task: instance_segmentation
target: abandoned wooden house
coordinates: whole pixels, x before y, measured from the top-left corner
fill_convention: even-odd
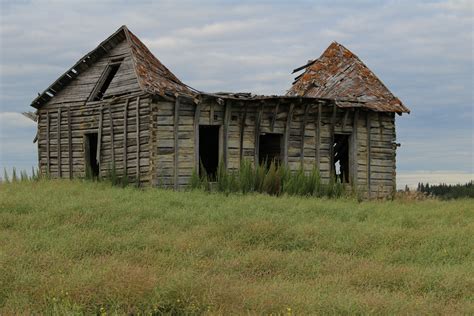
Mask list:
[[[308,171],[317,166],[325,182],[333,175],[365,192],[370,196],[388,196],[395,190],[396,145],[395,115],[410,112],[355,55],[338,43],[332,43],[320,58],[294,70],[304,72],[297,77],[287,95],[271,96],[254,95],[247,93],[208,93],[197,91],[184,84],[164,66],[126,26],[122,27],[83,57],[36,98],[31,104],[36,110],[38,130],[37,135],[39,167],[42,172],[58,178],[83,177],[88,169],[96,176],[103,176],[113,166],[118,175],[126,175],[132,181],[151,186],[161,185],[180,188],[189,184],[193,170],[199,170],[201,161],[208,174],[214,174],[220,160],[228,169],[237,169],[244,158],[256,163],[274,159],[294,170],[302,167]]]

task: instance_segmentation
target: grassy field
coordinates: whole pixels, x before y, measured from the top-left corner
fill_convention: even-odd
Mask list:
[[[104,183],[50,181],[0,184],[0,314],[27,313],[168,314],[316,314],[337,313],[474,314],[474,200],[366,202],[258,195],[226,195],[197,192],[175,192],[155,189],[145,190],[116,188]]]

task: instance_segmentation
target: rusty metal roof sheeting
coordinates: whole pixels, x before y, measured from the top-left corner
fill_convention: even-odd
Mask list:
[[[162,64],[134,34],[130,32],[126,26],[122,26],[93,50],[88,53],[84,56],[73,66],[62,75],[45,90],[41,93],[32,101],[31,106],[35,108],[39,108],[53,98],[61,90],[84,71],[105,55],[118,44],[124,40],[126,40],[131,50],[132,57],[139,84],[142,90],[152,94],[165,95],[184,95],[193,96],[196,94],[184,84]]]
[[[288,96],[296,96],[315,97],[335,99],[339,107],[355,107],[358,102],[360,107],[382,112],[410,113],[410,110],[396,97],[387,88],[367,66],[354,54],[342,45],[334,41],[325,51],[320,58],[309,62],[305,65],[294,70],[294,72],[305,69],[304,73],[296,78],[291,88],[287,93]]]

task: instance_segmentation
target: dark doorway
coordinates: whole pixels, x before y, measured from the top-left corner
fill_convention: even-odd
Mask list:
[[[333,160],[334,164],[333,169],[335,172],[336,179],[340,180],[343,183],[349,183],[350,178],[349,161],[349,141],[350,135],[344,134],[334,134],[334,158]]]
[[[99,164],[97,160],[98,137],[98,133],[89,133],[84,135],[85,163],[86,172],[86,176],[94,177],[98,177],[99,173]]]
[[[201,163],[200,166],[200,176],[205,171],[211,180],[214,180],[216,177],[219,160],[219,130],[220,126],[205,125],[201,125],[199,128],[199,158]],[[203,167],[205,170],[202,170]]]
[[[265,163],[268,168],[273,160],[276,164],[280,164],[281,157],[282,139],[282,134],[277,134],[267,133],[259,135],[259,163],[261,164]]]

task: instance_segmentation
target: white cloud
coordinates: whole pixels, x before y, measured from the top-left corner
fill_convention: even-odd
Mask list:
[[[222,36],[230,36],[244,32],[254,31],[258,28],[262,26],[266,19],[262,18],[260,19],[250,20],[246,19],[246,20],[218,22],[209,24],[199,27],[190,27],[182,29],[176,31],[176,35],[181,36],[191,37],[198,38],[214,38]]]
[[[13,112],[0,112],[0,125],[2,128],[2,130],[19,128],[36,126],[36,123],[23,115],[21,113]]]
[[[454,11],[458,13],[471,14],[472,14],[474,9],[474,5],[472,1],[470,0],[449,0],[430,4],[430,5],[435,8],[446,9],[450,11]]]
[[[154,40],[145,38],[142,40],[147,47],[151,50],[159,51],[167,49],[172,50],[182,49],[190,46],[194,43],[187,39],[179,37],[163,36],[165,37],[160,37]]]
[[[21,63],[13,63],[9,64],[0,64],[0,72],[3,74],[1,75],[7,77],[12,76],[16,76],[37,75],[38,73],[55,74],[65,70],[57,65],[45,64],[39,64],[31,63],[27,64]]]

